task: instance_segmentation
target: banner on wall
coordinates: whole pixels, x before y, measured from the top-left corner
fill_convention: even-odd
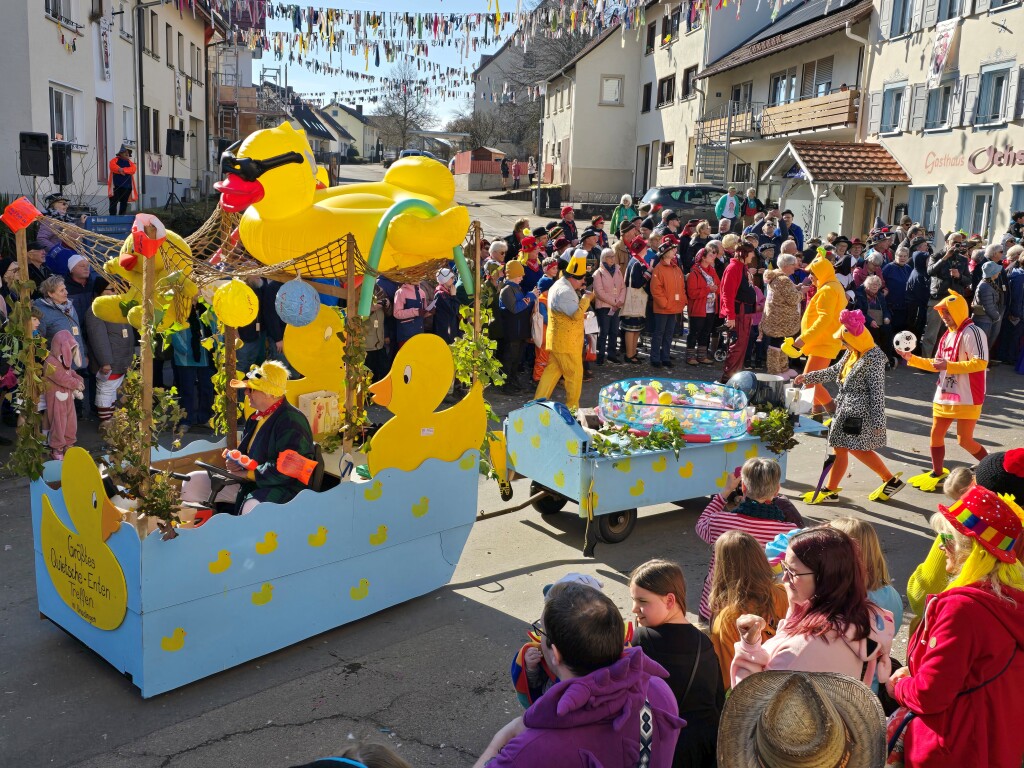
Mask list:
[[[104,80],[111,81],[110,45],[110,21],[106,17],[100,18],[99,29],[100,57],[101,72]]]
[[[191,112],[193,108],[192,99],[193,81],[191,77],[186,77],[185,88],[185,92],[186,110]]]
[[[936,25],[935,39],[930,59],[927,83],[928,89],[937,88],[940,84],[943,74],[949,70],[951,61],[956,57],[960,19],[958,17],[940,22]]]
[[[175,111],[176,117],[181,118],[184,116],[183,107],[183,84],[181,75],[176,71],[174,75],[175,81]]]

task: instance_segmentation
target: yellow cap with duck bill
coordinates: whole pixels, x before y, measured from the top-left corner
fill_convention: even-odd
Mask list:
[[[934,305],[935,312],[944,309],[950,314],[958,330],[970,315],[970,309],[967,301],[962,295],[955,291],[949,290],[949,295]]]
[[[285,395],[289,376],[287,368],[279,362],[270,360],[265,362],[260,366],[253,366],[243,379],[233,379],[228,383],[232,388],[241,389],[249,389],[262,392],[273,397],[280,397]]]
[[[564,271],[568,276],[581,279],[586,275],[587,269],[587,262],[585,256],[577,255],[573,255],[570,259]]]

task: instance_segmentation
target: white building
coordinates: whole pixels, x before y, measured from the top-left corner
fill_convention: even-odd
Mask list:
[[[137,177],[144,207],[164,205],[170,191],[172,171],[179,182],[174,191],[183,198],[203,183],[208,164],[206,115],[206,31],[213,23],[206,2],[197,1],[195,16],[159,2],[138,5],[122,0],[13,0],[5,5],[7,29],[25,33],[6,35],[0,51],[0,69],[6,73],[3,89],[5,108],[0,116],[0,191],[32,194],[32,179],[19,174],[19,133],[28,132],[46,133],[49,139],[71,142],[72,180],[64,189],[74,203],[95,206],[100,213],[106,213],[108,163],[123,142],[132,147],[139,170]],[[167,153],[167,129],[181,130],[185,136],[182,156],[172,159]],[[55,188],[51,178],[38,178],[39,200]]]
[[[361,158],[367,160],[374,160],[377,154],[379,133],[377,127],[364,115],[362,103],[353,107],[333,101],[321,110],[351,135],[354,140],[353,145],[358,151]]]

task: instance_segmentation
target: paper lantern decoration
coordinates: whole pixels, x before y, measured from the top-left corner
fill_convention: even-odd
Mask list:
[[[236,278],[217,289],[213,298],[213,309],[219,320],[226,325],[236,327],[243,327],[248,325],[257,318],[259,307],[258,298],[252,289],[242,280]]]
[[[318,295],[314,288],[299,278],[282,285],[278,292],[275,302],[275,308],[279,316],[286,324],[297,327],[302,327],[308,325],[314,321],[320,308],[320,303]]]

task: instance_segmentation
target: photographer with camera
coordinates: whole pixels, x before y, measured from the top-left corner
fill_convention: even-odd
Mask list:
[[[971,290],[971,278],[963,235],[958,232],[952,232],[947,236],[945,249],[934,254],[929,258],[926,270],[930,280],[929,310],[945,299],[951,290],[969,297]],[[922,346],[923,354],[931,355],[937,343],[942,322],[937,312],[929,312]]]
[[[535,399],[550,398],[559,380],[565,377],[566,405],[572,411],[578,409],[582,385],[583,367],[584,321],[594,295],[589,288],[594,279],[587,273],[586,254],[577,250],[564,269],[562,275],[548,291],[548,325],[546,333],[546,344],[550,358],[536,390]],[[580,293],[586,284],[587,289]]]

